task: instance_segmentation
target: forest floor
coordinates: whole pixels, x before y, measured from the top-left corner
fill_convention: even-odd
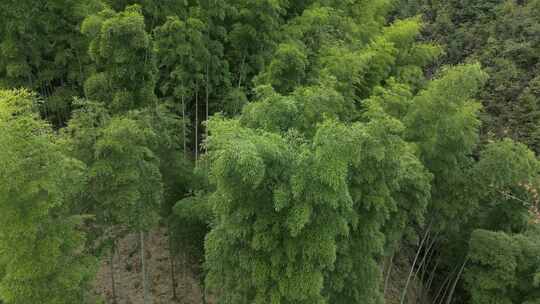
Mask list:
[[[166,229],[161,228],[148,233],[146,237],[146,256],[148,267],[149,288],[151,292],[151,304],[202,304],[201,288],[193,267],[196,263],[185,257],[178,257],[175,261],[175,276],[177,300],[173,296],[172,271],[167,238]],[[130,234],[119,241],[113,261],[117,304],[143,304],[143,295],[139,241],[137,234]],[[408,273],[410,264],[405,256],[398,254],[393,260],[393,264],[386,288],[386,304],[399,304],[401,295]],[[110,258],[103,260],[99,268],[94,284],[94,289],[97,297],[103,299],[106,304],[114,303],[113,294]],[[426,303],[420,296],[421,290],[413,280],[409,286],[409,294],[407,304]],[[207,303],[212,304],[212,300],[208,299]]]
[[[393,265],[390,270],[390,277],[387,279],[389,259],[385,260],[385,268],[384,272],[385,278],[385,304],[400,304],[403,291],[409,274],[411,263],[407,257],[414,255],[414,253],[399,251],[392,260]],[[407,295],[405,303],[408,304],[416,304],[431,303],[424,294],[423,290],[417,280],[413,278],[409,283]]]
[[[149,288],[151,295],[151,304],[197,304],[202,303],[201,288],[191,267],[194,263],[187,258],[176,258],[175,263],[175,270],[176,292],[178,299],[173,299],[172,268],[166,233],[166,229],[158,229],[146,234],[145,254],[148,270]],[[117,304],[143,304],[143,293],[141,269],[141,261],[139,245],[139,239],[137,234],[130,234],[118,242],[117,249],[113,262],[116,291]],[[113,292],[110,259],[104,259],[99,268],[94,284],[96,293],[107,303],[113,303]]]

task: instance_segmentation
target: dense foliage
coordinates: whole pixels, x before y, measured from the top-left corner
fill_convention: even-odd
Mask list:
[[[484,105],[487,114],[484,118],[485,123],[483,132],[487,138],[502,138],[507,137],[524,142],[538,153],[540,149],[540,133],[538,127],[540,123],[540,80],[539,76],[540,42],[540,2],[532,0],[520,1],[498,0],[482,1],[478,0],[456,1],[445,1],[403,0],[400,14],[405,16],[423,13],[426,21],[425,38],[436,41],[444,47],[445,56],[440,62],[453,64],[464,61],[480,61],[490,76],[485,88],[478,95]]]
[[[416,301],[407,291],[413,279],[431,303],[536,303],[540,302],[539,179],[539,102],[540,0],[525,1],[259,0],[204,1],[110,0],[1,1],[0,6],[0,264],[0,303],[93,303],[88,294],[99,261],[113,261],[118,240],[130,232],[138,235],[144,303],[153,303],[145,250],[146,233],[160,226],[166,227],[171,255],[187,254],[200,263],[196,268],[202,288],[219,304],[260,303],[383,304],[394,256],[403,255],[411,267],[397,302]],[[114,273],[111,279],[113,293],[107,301],[116,302]],[[176,265],[171,261],[173,281]]]
[[[2,168],[0,193],[1,203],[0,261],[2,265],[2,277],[0,283],[0,292],[2,299],[8,303],[70,303],[83,301],[84,290],[95,269],[95,263],[83,247],[85,234],[78,228],[83,219],[80,215],[71,213],[78,192],[82,189],[85,180],[83,163],[63,154],[49,124],[41,120],[33,109],[36,96],[23,90],[19,91],[1,91],[0,96],[0,124],[2,131],[0,135]]]

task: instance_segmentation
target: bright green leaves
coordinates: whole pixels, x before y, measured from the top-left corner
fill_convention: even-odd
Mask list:
[[[422,6],[416,13],[425,13],[426,26],[425,39],[439,41],[445,50],[444,63],[451,64],[467,61],[479,61],[490,76],[485,88],[478,95],[478,99],[483,103],[486,113],[482,116],[484,124],[482,135],[487,139],[500,139],[508,137],[526,144],[538,153],[539,139],[537,129],[540,119],[538,108],[540,98],[538,94],[529,94],[529,89],[534,86],[534,80],[538,74],[538,70],[535,66],[539,59],[540,41],[539,21],[537,17],[540,13],[539,1],[504,1],[500,0],[486,1],[446,1],[432,2],[431,1],[414,1]]]
[[[356,160],[359,147],[358,147],[363,131],[359,126],[348,126],[332,121],[326,121],[317,126],[317,130],[313,140],[315,164],[314,170],[319,171],[321,174],[319,178],[321,183],[333,190],[337,192],[347,192],[346,187],[346,181],[342,178],[348,175],[349,165]],[[321,173],[326,172],[326,174]]]
[[[247,104],[243,109],[242,115],[240,118],[241,123],[246,126],[252,128],[258,128],[272,132],[286,132],[287,130],[298,126],[299,112],[298,106],[296,102],[293,98],[287,96],[283,96],[277,93],[269,86],[259,87],[258,90],[260,101]]]
[[[407,139],[417,144],[422,162],[435,177],[432,196],[433,200],[432,206],[438,225],[445,225],[446,221],[454,219],[457,215],[464,216],[469,209],[468,202],[471,198],[467,193],[466,187],[471,159],[470,155],[476,147],[480,122],[477,115],[481,105],[471,99],[487,78],[478,65],[464,65],[446,70],[439,78],[434,80],[414,98],[408,114],[404,117],[404,122],[407,128],[406,135]]]
[[[209,230],[209,226],[212,220],[212,201],[209,196],[202,193],[195,193],[195,195],[181,200],[175,205],[173,209],[174,215],[170,217],[169,222],[171,226],[171,250],[176,254],[182,252],[186,252],[200,261],[204,261],[204,249],[202,245]]]
[[[509,232],[520,232],[527,228],[530,218],[529,210],[535,205],[535,192],[538,187],[537,181],[540,165],[533,152],[529,150],[526,146],[507,139],[503,141],[488,144],[480,155],[480,161],[474,166],[474,177],[477,195],[480,199],[481,213],[477,224],[486,229],[501,230]]]
[[[354,144],[356,154],[346,187],[352,198],[354,209],[353,221],[349,223],[351,233],[339,239],[338,256],[335,265],[335,270],[328,274],[326,282],[330,303],[379,303],[383,300],[379,288],[381,278],[378,266],[378,257],[382,255],[385,244],[392,248],[405,232],[405,227],[412,222],[422,223],[429,197],[431,176],[419,161],[410,144],[402,139],[404,128],[401,122],[388,116],[378,108],[372,108],[364,115],[371,120],[366,123],[353,125],[359,140]]]
[[[308,63],[308,58],[301,46],[290,43],[279,45],[271,61],[262,77],[276,89],[279,93],[287,93],[293,90],[296,86],[300,85],[305,76]]]
[[[208,141],[212,181],[215,186],[214,225],[206,241],[206,252],[209,286],[218,289],[223,303],[380,303],[383,297],[379,291],[380,275],[378,260],[386,247],[391,250],[411,223],[422,224],[431,193],[432,174],[421,163],[415,144],[406,141],[408,133],[406,119],[415,109],[414,92],[423,86],[421,69],[438,55],[438,48],[414,43],[421,27],[416,19],[400,22],[386,28],[376,20],[351,19],[353,12],[337,5],[329,7],[313,6],[288,22],[282,42],[256,80],[256,101],[246,105],[239,120],[213,119],[209,125],[211,135]],[[359,37],[364,22],[379,25],[364,42],[354,42],[354,37]],[[374,13],[385,6],[382,0],[370,6]]]
[[[250,80],[261,71],[265,64],[271,57],[272,52],[277,45],[280,34],[280,28],[283,24],[284,18],[289,1],[279,0],[257,0],[253,1],[239,0],[234,0],[229,3],[231,13],[229,17],[231,23],[226,46],[228,59],[232,72],[236,78],[232,81],[238,84],[238,87],[251,85]]]
[[[184,21],[181,20],[177,17],[169,17],[165,23],[154,30],[156,43],[155,44],[156,54],[160,71],[160,77],[159,81],[161,93],[166,96],[171,96],[178,100],[185,96],[186,99],[192,98],[196,90],[200,90],[197,86],[203,83],[205,63],[209,61],[209,53],[204,31],[205,31],[206,24],[198,18],[191,17]]]
[[[480,122],[477,117],[480,105],[471,99],[485,81],[486,76],[481,70],[479,65],[462,65],[448,70],[437,79],[431,82],[429,86],[415,97],[409,113],[404,120],[408,130],[407,138],[418,143],[423,158],[431,170],[444,170],[443,164],[436,164],[437,158],[446,158],[440,162],[451,164],[458,164],[459,159],[471,153],[478,140],[478,130]]]
[[[209,124],[209,128],[219,128],[220,132],[219,136],[209,140],[207,144],[209,149],[217,149],[213,147],[216,145],[220,152],[210,156],[215,165],[212,169],[212,175],[222,176],[221,181],[228,184],[241,184],[247,187],[258,187],[264,177],[266,169],[258,149],[271,148],[265,152],[271,154],[280,152],[275,150],[271,145],[267,145],[265,141],[261,141],[254,143],[249,139],[261,139],[247,130],[241,130],[237,121],[227,121],[217,118]],[[235,131],[240,130],[240,135]]]
[[[360,98],[366,98],[371,95],[373,88],[378,85],[391,76],[396,78],[401,82],[416,86],[417,89],[423,85],[424,79],[422,68],[434,61],[440,52],[437,47],[427,44],[416,43],[416,40],[420,33],[421,25],[419,19],[405,19],[407,20],[398,21],[383,29],[382,33],[374,38],[368,47],[358,51],[358,57],[364,65],[361,70],[361,77],[359,80],[358,94]]]
[[[301,42],[312,55],[322,47],[335,43],[337,38],[345,39],[351,43],[354,37],[346,36],[342,37],[340,36],[336,37],[335,34],[346,35],[351,35],[351,31],[349,27],[354,24],[349,20],[344,20],[342,14],[330,7],[313,6],[304,10],[301,15],[291,20],[287,25],[285,32],[286,37],[292,41]]]
[[[112,213],[109,222],[124,224],[135,231],[146,230],[154,224],[156,219],[156,211],[161,201],[162,192],[161,175],[159,169],[159,162],[150,148],[154,135],[151,129],[130,118],[119,117],[113,119],[102,129],[100,138],[96,141],[95,150],[95,160],[90,171],[89,177],[93,182],[96,188],[92,189],[97,201],[103,204],[103,208]]]
[[[85,93],[88,98],[105,103],[111,111],[118,113],[150,105],[155,101],[154,89],[155,85],[155,66],[153,49],[151,39],[145,28],[144,19],[138,6],[130,6],[123,12],[117,13],[108,9],[104,10],[98,14],[87,17],[81,27],[82,32],[91,39],[89,51],[91,58],[96,64],[97,71],[85,81]]]
[[[94,13],[99,10],[102,4],[99,0],[84,1],[80,0],[34,1],[16,1],[9,0],[0,2],[0,36],[2,40],[0,44],[0,88],[17,88],[24,87],[37,93],[44,99],[39,108],[45,118],[52,122],[57,126],[63,126],[68,119],[72,97],[82,94],[82,85],[90,69],[89,63],[90,59],[87,53],[88,41],[78,30],[81,23],[86,15]]]
[[[476,164],[475,169],[478,174],[477,177],[481,180],[484,185],[489,187],[485,192],[504,189],[508,187],[514,187],[523,184],[530,184],[534,183],[538,173],[539,167],[539,163],[533,152],[522,144],[514,142],[508,139],[502,141],[488,144],[485,149],[481,152],[480,161]]]
[[[387,23],[391,0],[354,0],[286,1],[278,0],[184,1],[128,0],[108,1],[116,11],[97,3],[82,4],[75,0],[47,1],[35,6],[24,0],[18,5],[12,1],[0,4],[0,17],[6,17],[0,33],[9,32],[0,45],[0,85],[29,85],[46,97],[47,117],[61,126],[70,115],[72,97],[80,93],[83,79],[85,96],[59,139],[33,110],[42,101],[23,91],[0,92],[0,121],[1,165],[0,180],[0,295],[10,303],[77,303],[91,265],[82,252],[83,237],[75,228],[81,219],[72,217],[70,212],[95,214],[96,223],[91,229],[110,229],[113,240],[121,230],[144,231],[154,227],[160,214],[168,218],[173,252],[184,250],[202,259],[201,243],[205,242],[208,289],[222,303],[381,304],[381,257],[392,252],[405,235],[414,235],[426,223],[440,238],[461,245],[476,228],[523,233],[529,226],[531,210],[536,210],[538,161],[524,146],[505,139],[477,150],[480,105],[473,100],[488,78],[477,63],[448,68],[430,82],[424,72],[442,52],[437,46],[417,41],[423,26],[418,17]],[[537,243],[529,234],[513,235],[476,231],[471,239],[469,286],[475,302],[533,302],[534,296],[513,296],[538,287]],[[489,40],[509,54],[529,54],[514,62],[510,57],[493,61],[500,71],[489,84],[501,93],[507,80],[521,78],[519,65],[533,65],[536,57],[531,47]],[[509,88],[520,104],[515,112],[525,116],[527,124],[516,132],[536,131],[538,76],[525,75],[526,89]],[[518,23],[508,24],[514,32],[523,27],[527,37],[535,37],[536,27]],[[196,164],[196,174],[191,174],[190,148],[198,159],[199,150],[209,151]],[[209,137],[200,135],[201,119],[223,110],[208,122]],[[482,3],[472,9],[500,15]],[[517,4],[509,3],[500,9],[508,16]],[[524,5],[537,9],[537,0]],[[200,150],[198,141],[207,138]],[[187,129],[194,125],[194,137]]]
[[[36,101],[35,96],[25,91],[0,91],[0,144],[4,147],[0,152],[0,222],[2,229],[0,233],[0,250],[3,275],[0,279],[0,297],[9,303],[45,303],[56,304],[80,302],[86,286],[93,273],[94,261],[87,256],[84,247],[84,236],[77,228],[81,223],[81,218],[70,213],[75,195],[81,191],[84,181],[84,164],[63,155],[49,125],[39,119],[39,115],[33,111]]]
[[[307,71],[312,71],[304,82],[312,82],[330,77],[337,79],[336,88],[346,99],[354,99],[359,102],[363,99],[368,98],[372,93],[373,88],[384,83],[389,77],[395,77],[400,82],[411,85],[416,90],[425,84],[422,68],[434,60],[440,52],[437,47],[427,44],[419,44],[414,41],[419,35],[421,25],[417,19],[396,22],[389,26],[372,33],[373,37],[369,43],[358,45],[347,41],[348,38],[334,34],[333,39],[339,39],[335,43],[327,44],[321,42],[305,52],[318,58],[312,62]],[[350,27],[334,29],[339,33],[355,30]],[[328,31],[333,32],[323,27],[317,33]],[[291,31],[295,30],[298,26],[293,23]],[[300,16],[298,22],[303,21]]]
[[[347,125],[330,120],[313,123],[310,128],[316,130],[314,136],[302,138],[294,123],[282,128],[254,125],[249,130],[237,122],[215,119],[210,122],[211,136],[208,143],[213,180],[216,187],[215,226],[210,233],[206,243],[210,286],[218,287],[226,280],[221,299],[224,303],[258,301],[269,297],[285,303],[321,302],[328,298],[331,303],[348,303],[366,300],[375,303],[382,299],[377,287],[380,278],[376,258],[382,254],[385,243],[398,240],[401,232],[410,221],[422,222],[430,191],[430,175],[416,157],[411,145],[401,138],[404,128],[401,122],[382,113],[372,113],[372,121]],[[287,97],[271,93],[267,99],[247,107],[242,117],[244,123],[264,122],[253,117],[274,109],[273,102],[288,99],[295,108],[301,107],[309,88],[305,88],[303,93]],[[276,283],[280,291],[266,289]],[[300,112],[299,119],[306,119],[310,116]],[[386,240],[383,230],[391,237]],[[385,227],[386,221],[394,223]],[[238,252],[228,257],[228,252]],[[313,94],[320,98],[322,94]]]
[[[466,287],[470,291],[473,304],[490,303],[535,303],[539,300],[540,291],[532,278],[538,275],[540,264],[540,240],[538,236],[538,230],[533,228],[530,232],[522,234],[510,235],[500,232],[494,232],[483,230],[476,230],[471,237],[469,253],[469,268],[465,274]]]
[[[429,43],[421,43],[416,41],[420,34],[422,27],[419,18],[410,18],[412,19],[399,20],[385,29],[382,35],[386,41],[391,42],[397,50],[396,62],[393,74],[400,82],[406,83],[411,85],[417,89],[421,88],[426,83],[423,68],[434,62],[442,52],[441,48],[436,45]]]
[[[370,110],[370,116],[376,115],[379,113],[383,113],[399,120],[402,120],[409,111],[410,106],[413,102],[413,95],[410,86],[398,82],[393,78],[389,78],[384,87],[380,86],[374,88],[373,94],[369,99],[365,101],[366,108]]]
[[[467,283],[472,290],[472,303],[514,303],[508,298],[509,290],[516,285],[516,270],[518,262],[517,258],[519,251],[519,246],[512,237],[505,234],[481,230],[477,230],[471,236],[469,256],[472,265],[470,266],[465,275]]]
[[[362,162],[358,168],[358,172],[363,172],[355,178],[355,182],[360,182],[366,186],[367,192],[374,191],[374,195],[370,193],[366,199],[362,197],[366,195],[359,191],[360,198],[368,208],[375,208],[384,221],[387,245],[391,245],[400,240],[402,235],[406,234],[411,223],[422,225],[424,221],[424,215],[429,202],[433,176],[419,159],[414,143],[406,142],[403,138],[406,131],[405,126],[398,120],[389,116],[375,103],[370,103],[364,116],[371,120],[367,125],[368,129]],[[398,95],[392,95],[396,102],[403,101],[403,97]],[[371,200],[374,203],[368,204]]]
[[[271,84],[280,94],[290,93],[300,85],[313,85],[332,78],[337,79],[336,88],[345,98],[359,101],[370,96],[372,89],[391,76],[397,77],[400,81],[419,87],[425,82],[422,68],[433,61],[441,51],[433,45],[415,43],[420,33],[421,23],[416,19],[399,21],[387,27],[377,22],[369,25],[371,16],[364,19],[354,19],[349,11],[335,4],[331,6],[314,6],[307,9],[300,15],[290,20],[284,27],[284,36],[262,72],[255,80],[258,85]],[[367,33],[361,33],[366,26],[372,26],[377,24],[377,29]],[[375,1],[374,6],[381,5],[381,1]],[[365,13],[379,13],[366,11]]]
[[[85,161],[88,166],[88,186],[86,190],[86,197],[90,200],[85,203],[96,216],[99,224],[113,225],[120,224],[136,231],[149,229],[155,222],[158,208],[162,202],[163,188],[159,160],[156,155],[160,147],[167,147],[163,141],[169,138],[166,133],[160,132],[160,141],[157,137],[156,129],[146,114],[140,111],[130,112],[124,116],[110,117],[100,104],[88,103],[76,112],[66,131],[66,147],[77,157]],[[163,118],[164,127],[167,120]]]
[[[285,133],[291,129],[295,129],[308,137],[314,137],[317,125],[327,119],[333,119],[347,121],[351,121],[354,114],[354,106],[352,102],[345,99],[334,89],[330,86],[324,85],[316,85],[318,86],[301,87],[297,87],[296,90],[287,96],[276,93],[270,86],[264,86],[258,87],[257,91],[259,100],[246,105],[240,118],[241,123],[246,126],[252,128],[259,128],[267,131]]]
[[[299,87],[294,91],[292,95],[295,99],[301,113],[299,117],[299,129],[304,135],[311,136],[314,132],[314,126],[321,123],[325,120],[334,120],[346,122],[351,122],[355,118],[355,108],[353,102],[343,97],[337,90],[333,88],[334,83],[330,83],[304,87]]]
[[[323,303],[322,293],[324,272],[332,265],[336,257],[336,237],[347,233],[353,204],[347,192],[348,165],[352,162],[354,137],[347,143],[346,139],[352,131],[336,123],[325,123],[319,128],[313,144],[290,145],[287,138],[274,134],[243,128],[237,122],[215,119],[210,122],[211,135],[208,142],[213,181],[217,187],[215,213],[215,224],[206,241],[207,261],[209,268],[208,282],[212,287],[224,287],[221,299],[225,304],[233,301],[265,303],[270,299],[276,303]]]
[[[391,9],[391,1],[385,0],[372,1],[366,0],[357,1],[355,0],[348,1],[334,0],[319,0],[314,2],[322,6],[331,7],[342,12],[349,20],[349,22],[355,23],[354,28],[356,39],[360,42],[364,43],[369,42],[373,35],[379,33],[381,29],[385,24],[388,11]]]
[[[0,33],[3,38],[0,47],[1,56],[0,63],[0,83],[5,87],[18,87],[23,86],[41,93],[46,96],[52,95],[57,87],[66,87],[77,88],[82,82],[84,76],[80,64],[87,63],[86,49],[87,45],[84,37],[76,30],[85,16],[96,11],[102,4],[97,1],[61,0],[47,3],[43,2],[38,4],[34,1],[16,1],[8,0],[0,3],[0,14],[1,26]]]

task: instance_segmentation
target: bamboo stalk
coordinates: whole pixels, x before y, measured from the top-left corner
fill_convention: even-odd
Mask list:
[[[422,248],[428,236],[431,229],[431,225],[429,225],[428,228],[425,233],[418,248],[410,270],[407,279],[406,283],[403,290],[400,302],[400,304],[403,304],[405,300],[407,293],[408,286],[409,284],[414,271],[414,269]]]

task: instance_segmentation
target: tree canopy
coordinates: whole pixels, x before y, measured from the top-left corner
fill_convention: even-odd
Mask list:
[[[152,271],[145,248],[146,232],[163,229],[168,239],[173,301],[178,299],[175,280],[175,260],[182,254],[192,256],[205,303],[209,293],[217,304],[277,303],[284,304],[382,304],[388,296],[387,287],[397,256],[408,266],[398,300],[401,304],[418,300],[408,292],[413,281],[432,303],[538,303],[540,297],[539,196],[539,93],[540,1],[308,0],[245,0],[215,1],[93,0],[11,1],[0,2],[0,259],[0,303],[11,304],[118,303],[114,271],[110,272],[112,294],[98,300],[88,296],[96,270],[106,257],[113,270],[118,240],[137,232],[143,302],[149,304],[157,295],[147,274]]]

